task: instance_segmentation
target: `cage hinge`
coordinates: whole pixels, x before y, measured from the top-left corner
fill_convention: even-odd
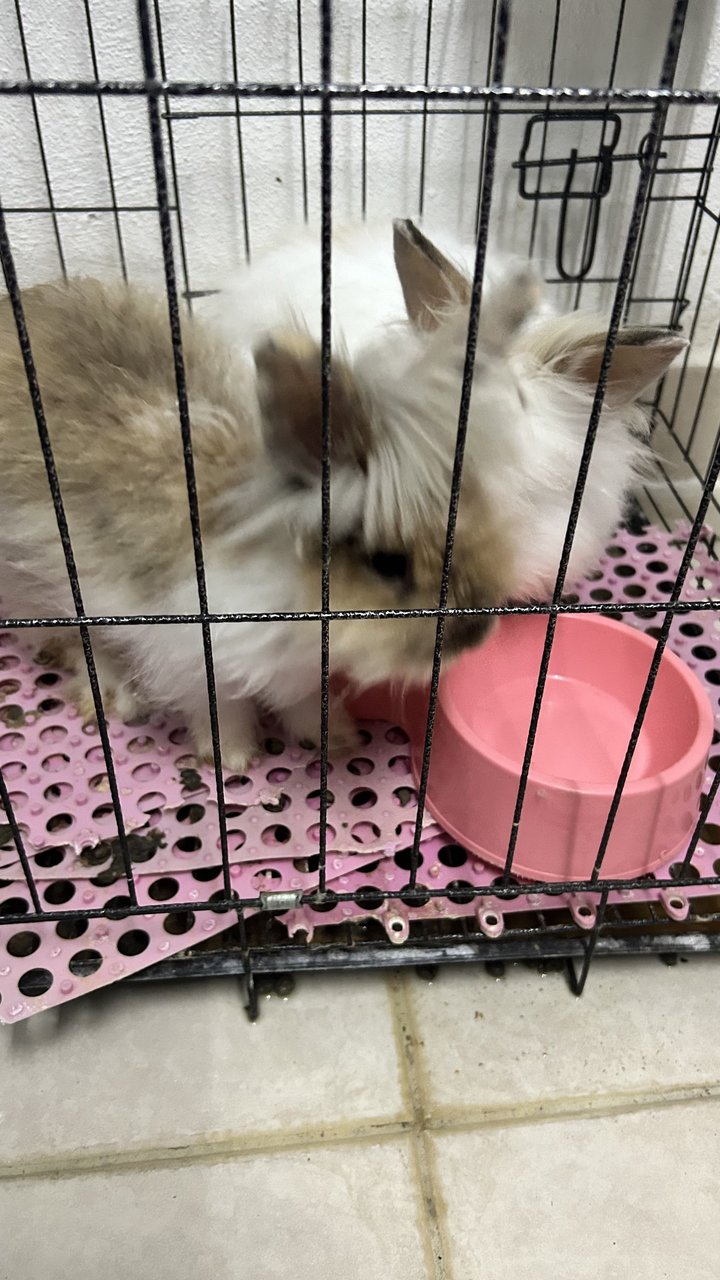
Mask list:
[[[286,890],[284,891],[261,891],[259,895],[263,911],[283,911],[300,907],[302,890]]]

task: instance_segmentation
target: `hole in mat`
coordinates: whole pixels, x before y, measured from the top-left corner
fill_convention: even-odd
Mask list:
[[[319,854],[312,854],[305,857],[293,859],[292,864],[294,869],[302,873],[313,873],[318,870],[320,859]]]
[[[51,972],[43,968],[35,968],[25,972],[18,981],[18,988],[21,994],[28,997],[44,995],[50,989],[54,980]]]
[[[57,698],[48,697],[39,702],[38,709],[42,712],[46,714],[51,712],[60,710],[65,705],[63,701]]]
[[[370,759],[363,757],[357,757],[350,760],[346,766],[348,771],[356,776],[363,776],[371,774],[374,770],[374,764]]]
[[[174,877],[166,876],[154,881],[148,888],[148,896],[155,901],[166,901],[176,896],[179,890],[179,883]]]
[[[395,801],[400,807],[406,807],[417,802],[417,792],[411,787],[406,786],[395,788],[392,793]]]
[[[68,968],[73,975],[80,976],[90,976],[98,971],[102,965],[103,959],[102,955],[97,951],[93,949],[84,949],[74,954],[71,958],[68,964]]]
[[[405,730],[397,726],[393,726],[386,731],[385,738],[387,742],[394,745],[405,744],[409,742],[409,737]]]
[[[370,910],[376,910],[383,906],[385,899],[384,895],[380,890],[370,886],[363,886],[355,892],[354,897],[356,904],[364,907]]]
[[[61,830],[65,830],[72,826],[74,821],[72,815],[64,813],[53,815],[46,824],[46,830],[51,834]]]
[[[221,913],[230,909],[225,903],[226,895],[225,889],[221,888],[209,896],[208,903],[218,904],[215,909]],[[231,900],[237,900],[239,897],[238,891],[232,889],[230,895]]]
[[[325,894],[323,901],[310,901],[308,904],[313,911],[322,913],[329,912],[334,908],[337,903],[337,894],[328,889]]]
[[[368,822],[362,822],[353,825],[350,832],[352,839],[358,843],[365,844],[377,841],[381,835],[380,827],[376,823]]]
[[[42,762],[42,768],[47,771],[60,771],[70,764],[70,758],[64,753],[55,753],[46,757]]]
[[[17,897],[11,897],[0,904],[0,916],[5,915],[15,915],[26,914],[29,910],[29,903],[24,899]]]
[[[695,881],[700,879],[700,870],[691,862],[688,867],[683,870],[683,863],[677,862],[670,865],[670,877],[675,880],[686,882]]]
[[[48,885],[43,894],[45,901],[51,905],[62,905],[71,900],[74,896],[76,891],[76,887],[74,883],[68,880],[57,880]]]
[[[65,855],[65,846],[54,846],[38,852],[35,856],[35,861],[38,866],[45,869],[54,867],[58,865],[62,862]]]
[[[291,803],[291,798],[283,791],[275,800],[271,801],[263,802],[261,806],[264,810],[270,813],[279,813],[284,811],[290,807]]]
[[[355,808],[365,809],[373,807],[377,804],[378,798],[376,793],[371,788],[356,788],[350,792],[350,802]]]
[[[307,794],[306,801],[307,806],[314,811],[319,811],[321,803],[321,793],[320,789],[314,789]],[[327,797],[327,808],[335,804],[335,796],[333,792],[328,789],[326,793]]]
[[[127,917],[129,909],[132,905],[130,897],[126,895],[116,895],[108,900],[104,906],[109,918],[119,920]]]
[[[58,937],[64,940],[74,940],[82,936],[87,932],[89,925],[87,920],[79,918],[61,921],[56,924],[56,933]]]
[[[409,883],[403,886],[399,896],[401,901],[406,905],[410,907],[421,907],[426,905],[430,900],[430,895],[425,885],[417,883],[414,890],[411,889]]]
[[[282,824],[276,824],[264,829],[261,834],[261,839],[264,845],[281,845],[286,844],[290,841],[292,833],[288,827]]]
[[[73,789],[72,785],[66,782],[60,782],[49,785],[43,792],[43,796],[46,801],[53,801],[70,797],[73,793]]]
[[[163,920],[163,927],[166,932],[172,935],[181,935],[191,930],[195,922],[195,914],[189,910],[170,912]]]
[[[7,950],[9,954],[15,957],[26,957],[34,953],[40,947],[40,938],[38,934],[28,930],[24,930],[14,934],[8,939],[7,946]]]
[[[467,851],[461,846],[457,844],[449,844],[444,846],[439,851],[438,858],[441,864],[450,868],[458,867],[464,865],[468,859]]]
[[[13,780],[22,777],[27,771],[27,765],[20,761],[12,761],[3,766],[3,773],[6,780]]]
[[[60,682],[60,675],[54,672],[45,672],[36,678],[35,685],[39,687],[51,687]]]
[[[146,950],[150,941],[148,933],[144,930],[140,929],[133,929],[121,935],[117,942],[117,948],[124,956],[134,956],[140,954]]]
[[[196,852],[202,848],[202,841],[199,837],[190,836],[183,837],[177,841],[173,847],[173,852],[186,853],[191,853]]]
[[[474,891],[471,883],[463,880],[456,880],[449,883],[446,887],[446,895],[449,900],[458,904],[465,904],[471,902],[474,896]]]
[[[205,815],[206,810],[204,806],[197,803],[188,803],[180,806],[176,813],[177,822],[182,823],[195,824],[201,821]]]
[[[407,847],[396,852],[394,856],[394,860],[397,866],[403,870],[410,871],[412,867],[412,847]],[[424,863],[424,855],[418,849],[417,862],[416,864],[418,868]]]
[[[276,768],[271,770],[266,774],[267,781],[275,785],[280,784],[285,781],[290,777],[291,771],[286,768]]]

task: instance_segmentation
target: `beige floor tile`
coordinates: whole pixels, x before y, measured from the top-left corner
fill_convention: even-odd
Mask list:
[[[289,1000],[265,999],[259,1021],[250,1025],[243,1010],[239,986],[231,980],[118,988],[43,1014],[0,1033],[0,1162],[29,1160],[59,1152],[163,1147],[192,1142],[205,1133],[217,1136],[279,1134],[320,1128],[350,1131],[359,1123],[397,1118],[403,1109],[396,1047],[386,985],[381,975],[303,976]]]
[[[47,1181],[0,1183],[0,1221],[3,1233],[0,1280],[181,1280],[427,1280],[426,1261],[406,1146],[397,1144],[345,1145],[305,1152],[279,1153],[227,1163]]]
[[[591,971],[584,995],[579,1000],[571,995],[562,973],[540,975],[521,966],[509,968],[504,978],[492,980],[482,968],[444,969],[431,985],[410,978],[409,985],[420,1046],[419,1060],[429,1109],[448,1108],[454,1115],[589,1095],[633,1095],[662,1090],[720,1083],[720,962],[710,957],[667,968],[657,960],[598,961]]]
[[[720,1103],[695,1104],[607,1117],[447,1134],[433,1140],[438,1179],[445,1204],[443,1230],[455,1280],[680,1280],[718,1280],[717,1189],[720,1178]]]

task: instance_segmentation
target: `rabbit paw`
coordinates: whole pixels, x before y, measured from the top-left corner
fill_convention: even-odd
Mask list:
[[[144,710],[138,701],[136,693],[129,684],[118,679],[113,671],[106,668],[104,663],[95,658],[103,709],[106,717],[116,718],[126,723],[141,721],[144,717]],[[89,680],[86,672],[79,672],[70,679],[66,686],[67,697],[79,711],[84,724],[97,724],[97,718],[95,705]]]
[[[220,709],[220,733],[222,764],[224,769],[231,772],[241,774],[262,755],[257,740],[254,713],[241,702],[234,702]],[[214,767],[214,757],[209,717],[205,712],[191,722],[191,726],[197,758],[204,764]]]
[[[258,762],[263,753],[256,742],[226,742],[223,735],[221,747],[221,756],[222,766],[224,770],[233,774],[243,775],[253,764]],[[206,739],[200,742],[196,741],[196,753],[201,763],[214,769],[214,756],[210,734]]]
[[[76,673],[83,665],[83,655],[82,646],[77,636],[71,634],[69,630],[62,631],[58,629],[56,632],[51,632],[43,637],[35,652],[35,661],[40,665],[61,671]]]

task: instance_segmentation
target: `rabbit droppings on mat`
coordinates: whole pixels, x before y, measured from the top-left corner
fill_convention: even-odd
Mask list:
[[[130,287],[80,280],[25,290],[27,321],[87,614],[197,613],[197,590],[166,302]],[[332,608],[375,610],[436,606],[442,560],[467,320],[468,280],[408,222],[395,229],[395,258],[408,318],[332,364]],[[216,330],[196,319],[184,322],[183,336],[210,610],[214,612],[310,611],[320,608],[321,377],[318,344],[303,323],[266,324],[252,298],[281,296],[280,281],[259,263],[235,290],[231,310],[245,337],[232,354]],[[533,275],[512,272],[488,294],[483,307],[450,592],[451,606],[485,606],[548,589],[556,567],[604,334],[601,322],[525,319],[538,303]],[[9,616],[73,615],[72,601],[10,304],[0,304],[0,597]],[[257,752],[256,710],[278,712],[291,735],[319,740],[320,626],[313,621],[212,625],[224,764],[240,771]],[[94,646],[106,707],[127,719],[151,709],[175,709],[186,718],[203,759],[211,753],[201,632],[195,625],[93,627]],[[596,556],[619,514],[625,490],[642,458],[641,417],[632,399],[665,369],[682,344],[672,335],[641,329],[621,335],[571,572],[578,573]],[[331,637],[331,667],[362,685],[386,679],[421,680],[429,674],[435,638],[435,619],[335,620]],[[93,714],[76,633],[65,628],[54,636],[56,652],[77,675],[75,694],[85,714]],[[445,628],[448,657],[483,638],[489,624],[483,618],[453,618]],[[331,708],[332,746],[350,745],[354,728],[340,704]]]

